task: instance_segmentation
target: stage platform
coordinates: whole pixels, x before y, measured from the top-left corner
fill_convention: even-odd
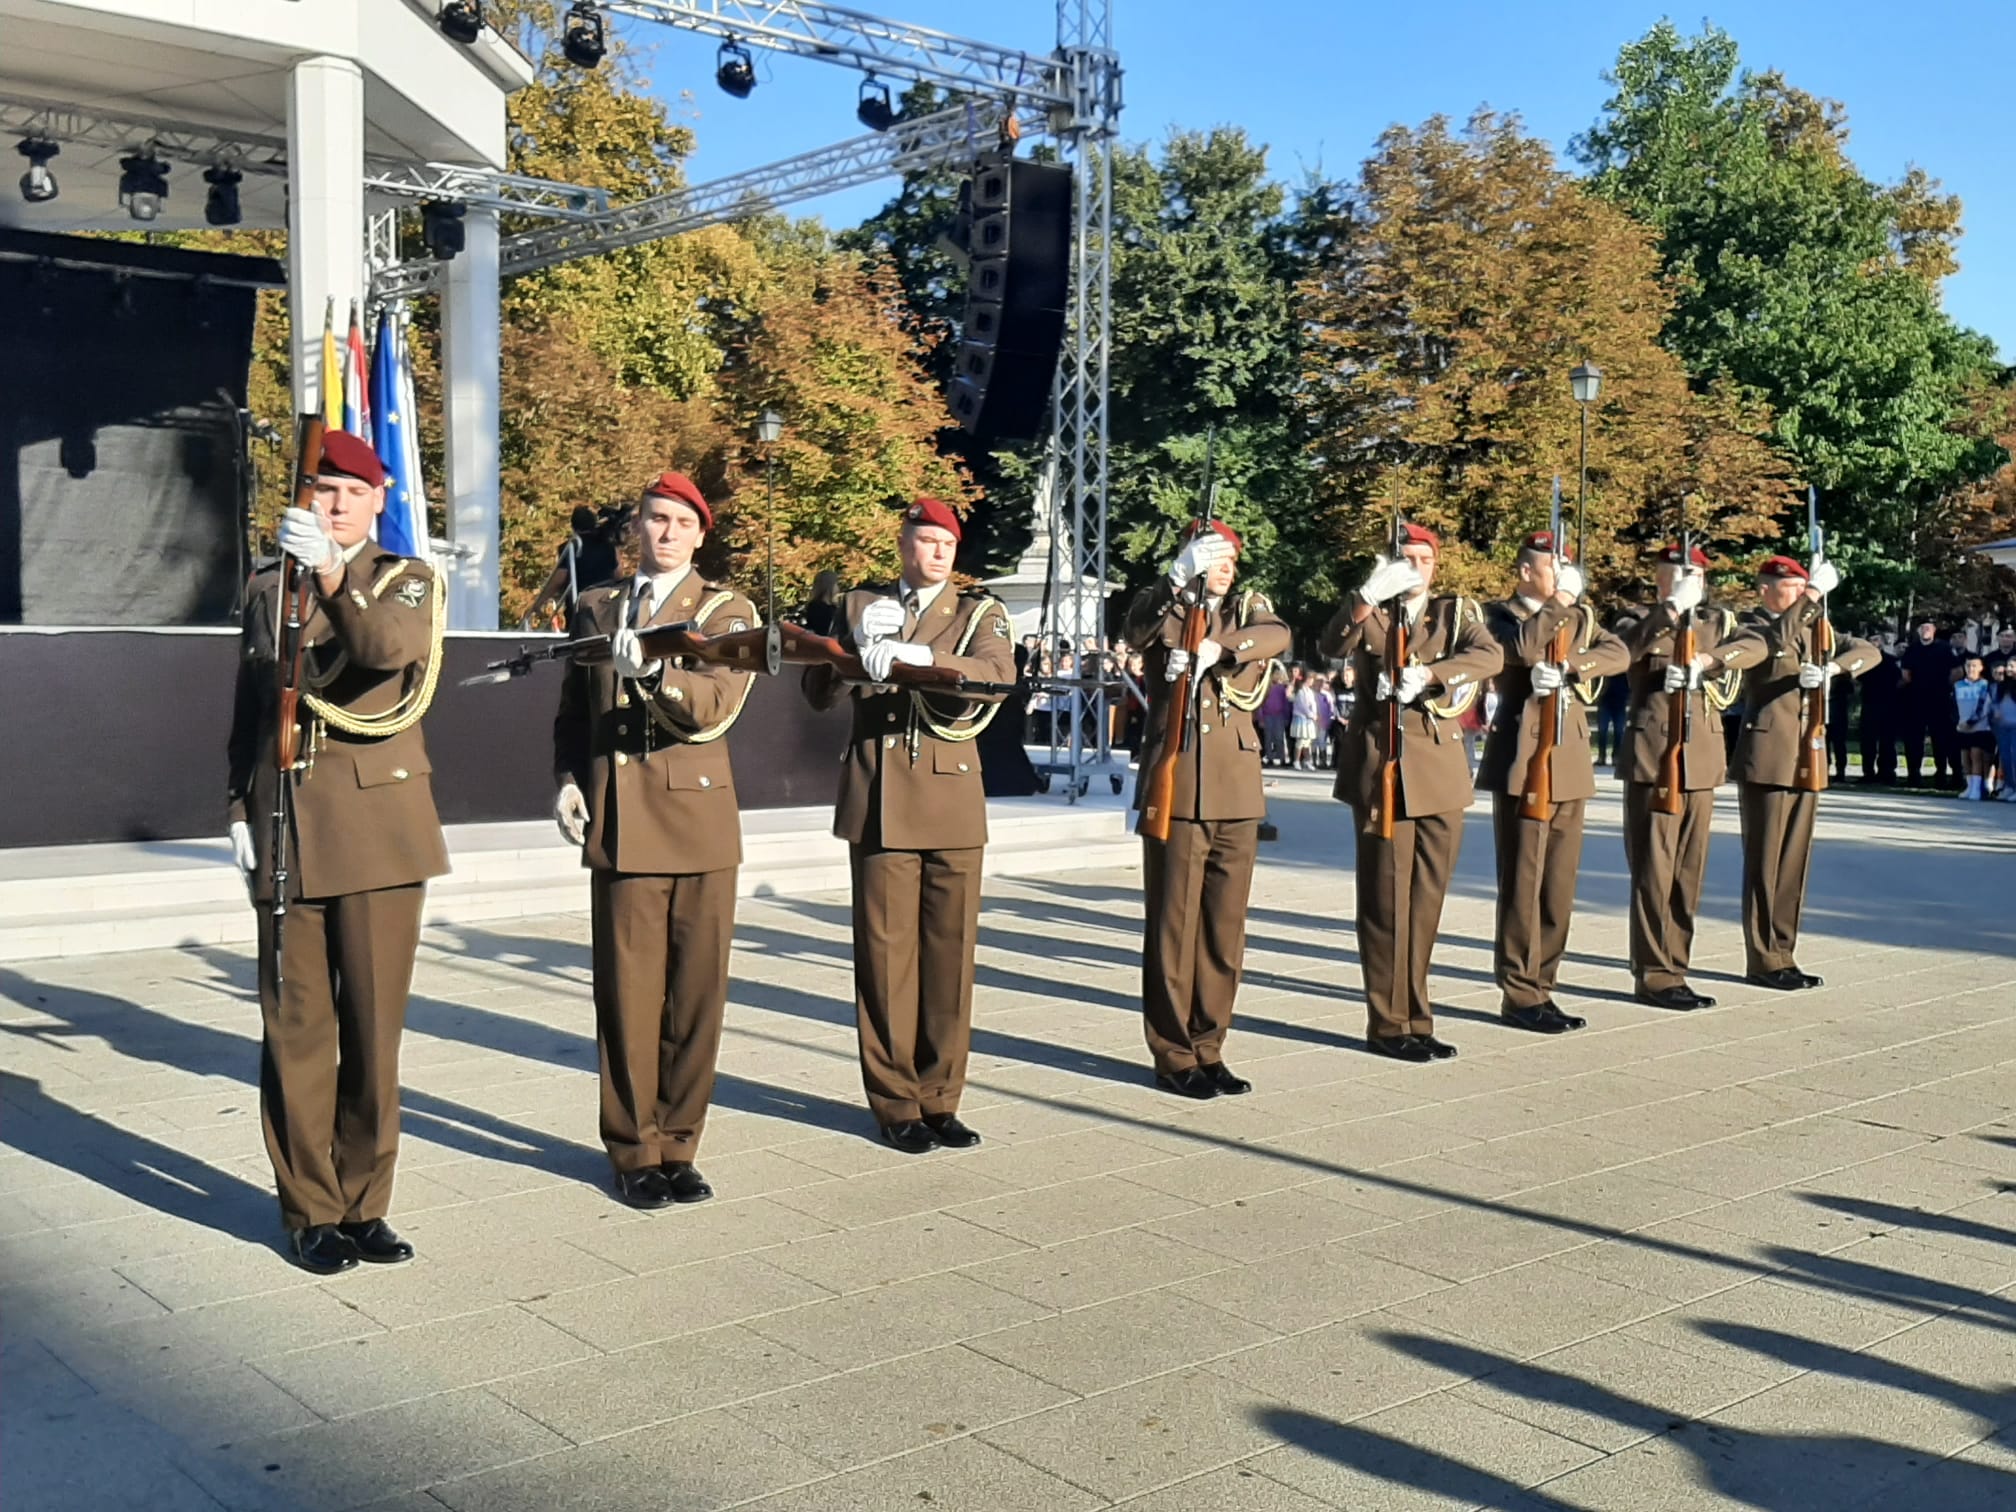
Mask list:
[[[101,955],[135,950],[245,942],[255,934],[255,917],[224,838],[0,849],[0,961]],[[587,873],[550,820],[446,826],[452,873],[430,884],[425,917],[429,924],[457,924],[587,909]],[[984,867],[989,875],[1031,876],[1126,864],[1139,854],[1124,799],[1097,793],[1073,805],[1057,797],[992,799],[987,806],[991,838]],[[750,811],[743,814],[745,856],[737,888],[742,896],[794,897],[848,886],[847,846],[830,835],[831,805]]]

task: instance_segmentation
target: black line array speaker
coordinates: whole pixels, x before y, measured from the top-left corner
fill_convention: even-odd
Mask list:
[[[1012,159],[1005,151],[982,156],[968,184],[970,266],[967,306],[947,397],[952,415],[965,430],[986,441],[1031,440],[1044,428],[1063,335],[1070,276],[1072,205],[1072,172],[1067,166]]]

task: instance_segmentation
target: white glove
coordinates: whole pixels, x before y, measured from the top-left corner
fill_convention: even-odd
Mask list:
[[[248,876],[256,870],[257,862],[256,852],[248,822],[241,820],[231,822],[229,829],[229,838],[234,861],[240,870]]]
[[[1222,659],[1224,653],[1222,645],[1208,638],[1200,642],[1195,660],[1193,675],[1200,682],[1207,672]]]
[[[1556,576],[1556,591],[1567,595],[1571,601],[1579,601],[1586,589],[1586,578],[1582,569],[1576,563],[1564,561],[1558,564]]]
[[[1165,668],[1165,681],[1173,683],[1183,676],[1190,666],[1192,659],[1188,651],[1180,647],[1170,650]]]
[[[1800,667],[1798,675],[1799,687],[1808,690],[1821,688],[1831,681],[1838,669],[1831,663],[1820,664],[1804,663]]]
[[[1816,556],[1810,564],[1808,590],[1822,597],[1832,593],[1841,583],[1841,573],[1831,562]]]
[[[559,790],[554,807],[554,817],[564,838],[574,845],[583,845],[590,816],[584,795],[576,784],[569,782]]]
[[[1685,614],[1698,606],[1702,601],[1705,589],[1703,575],[1698,568],[1689,566],[1682,569],[1675,583],[1673,592],[1666,600],[1667,605],[1677,614]]]
[[[872,682],[885,682],[893,666],[897,664],[928,666],[933,665],[933,655],[929,647],[917,644],[878,638],[862,648],[860,654],[864,668]]]
[[[318,574],[331,569],[341,557],[341,551],[323,520],[313,511],[290,507],[283,512],[278,531],[278,544],[284,553],[293,557],[309,570]]]
[[[645,660],[639,636],[633,628],[626,627],[616,630],[611,643],[611,658],[618,676],[628,679],[650,678],[663,667],[659,659]]]
[[[899,635],[902,631],[906,614],[900,602],[891,598],[880,598],[869,604],[862,612],[856,631],[856,639],[864,642]]]
[[[1393,560],[1381,557],[1375,560],[1374,568],[1358,591],[1359,597],[1368,605],[1376,606],[1401,596],[1411,594],[1421,587],[1420,574],[1412,564],[1403,559]]]
[[[1531,684],[1533,695],[1538,696],[1556,693],[1565,683],[1564,669],[1559,665],[1548,661],[1533,665],[1531,672]]]
[[[1430,671],[1426,666],[1410,665],[1402,668],[1397,690],[1398,701],[1404,705],[1412,704],[1425,692],[1431,679]]]
[[[1664,691],[1669,694],[1684,689],[1695,689],[1701,685],[1700,673],[1689,667],[1681,664],[1668,662],[1664,676]]]
[[[1393,697],[1393,685],[1389,675],[1386,671],[1382,670],[1377,673],[1375,688],[1375,699],[1382,702],[1389,700]]]
[[[1214,530],[1202,532],[1183,547],[1168,569],[1168,578],[1173,589],[1180,591],[1194,578],[1207,572],[1213,565],[1232,556],[1232,544]]]

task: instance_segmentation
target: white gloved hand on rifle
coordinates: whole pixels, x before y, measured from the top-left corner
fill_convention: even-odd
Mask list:
[[[1809,663],[1800,665],[1798,676],[1798,685],[1805,690],[1819,689],[1827,685],[1838,672],[1838,668],[1832,663]]]
[[[1689,690],[1698,689],[1701,685],[1701,675],[1687,665],[1669,662],[1665,670],[1662,689],[1668,694],[1685,689]]]
[[[248,878],[257,868],[256,850],[248,822],[236,819],[229,825],[229,840],[235,864]]]
[[[863,610],[856,632],[857,641],[866,642],[898,635],[902,632],[906,614],[900,602],[892,598],[878,598]]]
[[[1206,674],[1222,660],[1224,654],[1222,645],[1213,640],[1206,638],[1200,642],[1194,661],[1192,670],[1194,679],[1200,683]]]
[[[1531,670],[1531,683],[1533,696],[1542,696],[1555,693],[1563,687],[1566,681],[1565,670],[1561,665],[1549,662],[1542,662],[1534,665]]]
[[[1562,561],[1557,565],[1556,580],[1556,591],[1567,596],[1571,602],[1579,601],[1586,590],[1586,578],[1582,569],[1572,561]]]
[[[1365,604],[1376,607],[1402,595],[1410,595],[1421,587],[1421,577],[1416,568],[1404,559],[1394,560],[1383,557],[1376,558],[1372,571],[1358,590],[1358,595]]]
[[[341,551],[320,512],[290,507],[284,511],[278,530],[278,543],[282,552],[294,558],[310,571],[318,574],[332,570],[341,558]]]
[[[1213,565],[1233,556],[1232,544],[1215,530],[1206,530],[1196,536],[1181,549],[1167,571],[1172,589],[1180,592],[1196,577],[1206,574]]]
[[[1677,576],[1673,591],[1666,601],[1667,606],[1677,615],[1683,615],[1700,605],[1705,591],[1703,574],[1698,568],[1690,565],[1682,568]]]
[[[1808,592],[1823,597],[1833,592],[1842,581],[1840,571],[1829,561],[1817,555],[1812,561],[1809,568]]]
[[[611,639],[611,659],[618,676],[628,679],[644,679],[656,675],[663,665],[660,659],[646,659],[638,633],[633,628],[625,627],[617,630]]]
[[[570,781],[559,790],[554,808],[554,817],[564,838],[576,846],[583,845],[590,816],[584,795],[578,785]]]
[[[1431,673],[1425,665],[1408,665],[1403,668],[1395,691],[1399,702],[1403,705],[1411,705],[1425,693],[1431,680]]]
[[[878,639],[861,648],[860,655],[865,670],[872,681],[879,683],[886,681],[893,666],[899,664],[921,666],[933,665],[933,654],[929,647],[919,644],[882,639]]]

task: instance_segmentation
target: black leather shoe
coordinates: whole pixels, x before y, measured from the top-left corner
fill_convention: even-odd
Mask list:
[[[1542,1007],[1552,1022],[1558,1023],[1559,1028],[1549,1032],[1571,1032],[1586,1027],[1587,1021],[1585,1017],[1567,1013],[1550,1000]]]
[[[1368,1048],[1375,1053],[1410,1063],[1426,1063],[1435,1057],[1422,1037],[1411,1035],[1393,1036],[1369,1036],[1366,1043]]]
[[[1457,1048],[1451,1044],[1441,1041],[1431,1034],[1416,1036],[1428,1052],[1431,1060],[1446,1060],[1455,1058],[1458,1053]]]
[[[922,1121],[940,1144],[948,1148],[960,1149],[971,1148],[982,1143],[980,1135],[962,1122],[955,1114],[924,1114]]]
[[[1791,969],[1802,979],[1803,986],[1808,989],[1818,988],[1824,985],[1824,979],[1817,975],[1804,972],[1795,967]]]
[[[1697,994],[1684,984],[1660,989],[1638,988],[1634,994],[1636,1000],[1649,1005],[1671,1010],[1685,1011],[1701,1007],[1713,1006],[1715,999]]]
[[[336,1224],[308,1226],[290,1233],[291,1258],[300,1268],[319,1275],[335,1275],[354,1269],[359,1262],[360,1257],[356,1247]]]
[[[1159,1089],[1196,1100],[1210,1099],[1218,1095],[1218,1089],[1203,1068],[1195,1066],[1174,1072],[1157,1072],[1154,1083]]]
[[[339,1224],[339,1231],[352,1244],[361,1260],[376,1264],[394,1264],[412,1260],[415,1252],[412,1244],[401,1238],[383,1218],[361,1222]]]
[[[1806,975],[1792,968],[1781,968],[1770,972],[1748,974],[1746,981],[1780,991],[1804,991],[1809,985]]]
[[[712,1187],[691,1162],[665,1162],[660,1168],[674,1203],[695,1203],[707,1200],[714,1195]]]
[[[615,1174],[615,1191],[621,1201],[633,1208],[647,1211],[663,1209],[675,1201],[670,1184],[661,1170],[655,1167],[632,1171],[620,1171]]]
[[[881,1132],[884,1141],[902,1153],[915,1155],[926,1153],[937,1147],[938,1140],[928,1125],[920,1120],[907,1120],[895,1124],[883,1126]]]
[[[1509,1025],[1532,1032],[1552,1035],[1583,1026],[1580,1020],[1573,1020],[1553,1009],[1549,1003],[1524,1007],[1503,1006],[1500,1011],[1500,1019]]]
[[[1249,1093],[1252,1089],[1251,1081],[1238,1076],[1221,1062],[1200,1063],[1199,1068],[1210,1081],[1216,1092],[1221,1095],[1234,1096]]]

